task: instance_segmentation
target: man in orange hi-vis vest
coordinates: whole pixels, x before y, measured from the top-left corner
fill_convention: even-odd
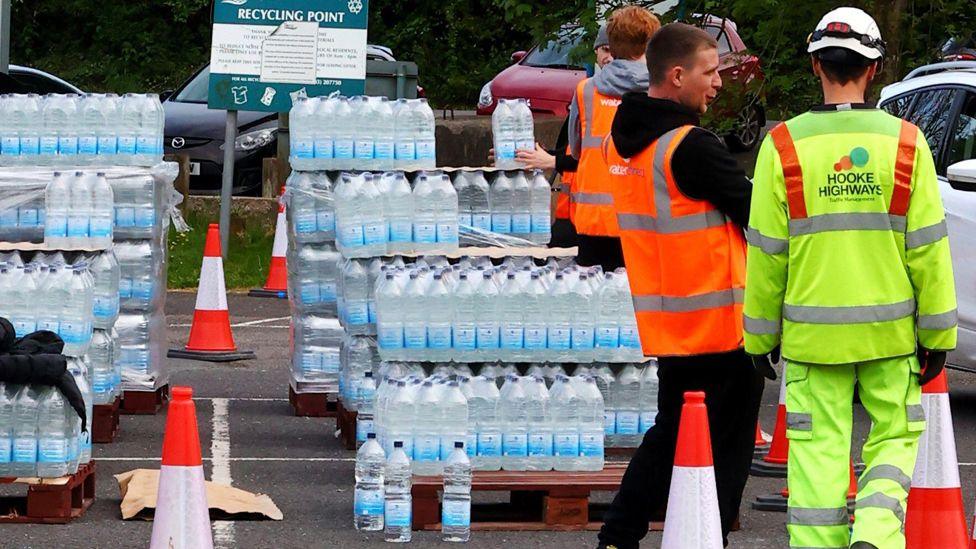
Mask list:
[[[569,144],[572,155],[579,160],[571,194],[570,216],[578,234],[578,264],[585,266],[600,265],[606,272],[623,266],[623,262],[612,196],[608,187],[609,175],[600,151],[600,145],[608,132],[622,96],[627,92],[646,91],[648,83],[644,52],[647,42],[660,25],[658,19],[644,8],[629,6],[614,11],[607,22],[607,34],[613,59],[596,76],[580,82],[570,107],[569,124]]]
[[[650,39],[646,54],[651,86],[643,93],[625,94],[602,150],[607,165],[616,216],[644,355],[657,357],[659,382],[658,416],[631,461],[600,533],[601,548],[637,549],[653,511],[664,509],[668,496],[683,394],[687,391],[705,391],[723,536],[727,538],[738,512],[753,453],[755,428],[764,382],[743,350],[743,314],[746,244],[743,233],[749,217],[751,184],[718,137],[699,127],[700,118],[721,87],[717,43],[704,30],[677,22],[663,27]]]

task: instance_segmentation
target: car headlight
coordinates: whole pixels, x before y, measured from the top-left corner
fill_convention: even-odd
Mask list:
[[[251,151],[266,146],[275,140],[277,133],[277,129],[262,129],[248,132],[238,136],[235,141],[235,151]],[[219,148],[224,149],[223,145]]]
[[[478,105],[482,107],[488,107],[493,103],[493,99],[491,87],[492,82],[490,81],[484,85],[480,92],[479,96]]]

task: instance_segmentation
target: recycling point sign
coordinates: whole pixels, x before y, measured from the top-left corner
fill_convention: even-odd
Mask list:
[[[208,106],[213,109],[288,112],[295,98],[321,96],[337,91],[348,96],[365,93],[368,0],[215,0],[208,100]]]

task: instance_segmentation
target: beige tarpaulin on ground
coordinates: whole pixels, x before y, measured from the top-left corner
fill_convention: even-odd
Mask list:
[[[246,519],[263,518],[274,520],[283,520],[283,514],[268,495],[255,494],[226,485],[206,481],[207,502],[212,516],[215,510],[223,520],[238,518]],[[152,469],[137,469],[116,475],[122,499],[120,506],[123,520],[135,518],[151,518],[150,514],[144,511],[153,510],[156,503],[159,471]]]

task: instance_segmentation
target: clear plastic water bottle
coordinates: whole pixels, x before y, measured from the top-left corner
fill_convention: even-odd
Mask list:
[[[514,108],[515,103],[506,99],[499,99],[492,116],[492,125],[495,160],[495,166],[500,169],[516,169],[518,166],[515,160],[517,122],[517,114]]]
[[[286,186],[288,190],[290,203],[286,213],[289,218],[296,243],[311,243],[317,241],[318,224],[312,177],[310,172],[293,171],[286,182]],[[346,198],[337,196],[341,188],[337,188],[336,207],[339,200]],[[340,186],[345,183],[340,182]]]
[[[312,106],[312,111],[308,119],[311,121],[311,127],[307,131],[312,141],[312,148],[311,152],[316,169],[323,170],[331,169],[334,157],[333,118],[338,100],[334,98],[328,98],[320,97],[315,100]]]
[[[426,297],[426,285],[420,272],[411,272],[408,282],[404,290],[404,302],[408,304],[402,308],[402,314],[404,337],[404,359],[418,359],[423,357],[427,347],[427,333],[426,318],[427,312],[424,306],[424,301]]]
[[[593,311],[593,289],[585,273],[580,273],[571,288],[571,293],[575,301],[573,310],[572,321],[571,346],[576,359],[581,362],[592,360],[595,341]]]
[[[415,305],[404,302],[403,289],[394,272],[387,272],[376,289],[377,327],[377,340],[379,349],[383,352],[398,358],[402,355],[402,350],[404,346],[404,334],[403,329],[404,325],[401,314],[401,308]]]
[[[385,477],[385,504],[384,511],[385,533],[385,541],[403,543],[410,542],[412,535],[412,501],[411,484],[412,480],[409,456],[405,453],[402,440],[394,440],[393,445],[393,450],[386,462]]]
[[[548,291],[547,359],[551,361],[560,362],[572,359],[571,336],[573,318],[576,302],[572,287],[572,281],[562,273],[556,273],[554,280]]]
[[[140,95],[140,122],[136,138],[136,153],[135,164],[141,166],[152,166],[162,160],[162,133],[164,113],[158,95],[149,93]]]
[[[483,171],[478,170],[469,174],[469,186],[467,190],[468,195],[465,201],[469,208],[471,215],[471,226],[482,231],[492,231],[492,209],[490,199],[491,190]]]
[[[101,99],[98,94],[87,93],[80,98],[79,107],[81,114],[81,121],[78,144],[78,164],[89,165],[95,163],[98,150],[98,136],[108,122],[104,116]]]
[[[395,119],[392,105],[387,97],[383,97],[371,98],[372,108],[372,116],[374,120],[374,165],[376,170],[390,170],[395,168]]]
[[[414,125],[412,118],[418,114],[407,99],[398,99],[395,105],[395,124],[394,133],[396,168],[402,170],[409,169],[415,167],[416,155],[416,147],[413,129]]]
[[[634,447],[638,446],[642,437],[639,431],[640,409],[640,390],[641,382],[639,370],[633,365],[629,364],[622,369],[616,380],[613,396],[616,416],[616,433],[618,444],[624,447]]]
[[[514,111],[516,116],[515,145],[517,150],[535,150],[534,121],[533,115],[528,100],[519,98],[514,104]]]
[[[534,272],[530,275],[529,281],[523,288],[524,332],[524,353],[522,357],[527,360],[544,358],[547,350],[547,322],[549,318],[549,304],[548,293],[540,273]]]
[[[456,171],[452,179],[452,184],[457,195],[458,199],[458,223],[460,227],[472,226],[472,213],[471,209],[469,188],[471,184],[470,181],[471,175],[464,171]]]
[[[579,407],[580,457],[578,461],[580,470],[587,471],[599,471],[603,469],[605,456],[603,416],[604,410],[604,400],[593,376],[584,376],[576,386],[581,401]]]
[[[369,319],[368,306],[369,291],[368,286],[368,275],[365,265],[359,260],[347,260],[342,270],[343,318],[344,325],[350,334],[366,334],[368,330]]]
[[[114,343],[109,333],[101,329],[95,329],[92,338],[92,342],[89,348],[88,356],[92,365],[92,387],[95,404],[110,404],[114,399]]]
[[[446,284],[442,272],[436,272],[427,290],[423,305],[426,314],[427,342],[426,359],[433,361],[443,361],[450,360],[452,353],[451,347],[452,337],[451,323],[454,312],[454,299]]]
[[[461,383],[457,381],[450,381],[445,386],[441,396],[440,409],[442,430],[439,454],[441,461],[446,461],[449,457],[452,450],[458,442],[466,443],[469,426],[469,410],[467,400],[460,387]]]
[[[551,210],[552,192],[548,181],[541,170],[533,170],[530,186],[531,222],[531,231],[530,240],[537,244],[544,245],[549,243],[551,239]]]
[[[375,140],[376,120],[373,106],[375,98],[371,98],[364,96],[351,97],[349,102],[352,109],[355,122],[355,145],[354,156],[357,167],[367,170],[376,169],[375,162]]]
[[[389,241],[387,247],[387,252],[392,254],[409,253],[413,251],[413,230],[414,202],[411,187],[403,172],[389,172],[382,175],[383,184],[381,190],[383,201],[383,207],[389,227]]]
[[[659,388],[658,371],[657,361],[653,359],[645,365],[641,373],[639,405],[640,409],[639,432],[641,437],[654,425],[658,411],[657,405]]]
[[[620,352],[619,359],[628,360],[640,360],[643,356],[634,307],[626,270],[621,268],[615,271],[615,281],[618,285],[618,296],[620,300],[618,312]]]
[[[89,381],[91,369],[85,359],[75,359],[73,363],[69,363],[69,369],[82,395],[86,410],[86,416],[88,423],[86,432],[81,431],[81,421],[77,414],[65,400],[65,413],[68,421],[69,447],[73,446],[76,440],[78,448],[73,457],[69,452],[69,457],[72,462],[72,470],[68,474],[73,474],[77,469],[78,464],[86,464],[90,462],[92,457],[91,423],[93,416],[93,409],[94,403],[92,389]]]
[[[481,275],[481,282],[475,297],[475,311],[474,320],[476,327],[476,348],[475,357],[481,360],[496,359],[500,348],[500,324],[501,314],[500,291],[490,271],[484,271]]]
[[[112,187],[108,183],[104,172],[97,172],[84,175],[86,186],[91,188],[92,194],[92,212],[90,220],[89,237],[89,246],[98,249],[105,249],[111,246],[113,237],[114,200]]]
[[[0,383],[0,477],[4,477],[11,476],[10,470],[12,461],[12,452],[14,436],[14,407],[17,394],[17,386]]]
[[[522,384],[526,399],[527,431],[527,447],[528,453],[526,469],[532,471],[547,471],[553,469],[553,449],[554,433],[553,429],[555,417],[552,413],[549,392],[542,377],[534,376],[525,376]]]
[[[514,209],[514,190],[511,179],[503,172],[499,172],[492,183],[490,190],[491,218],[491,230],[496,233],[507,234],[512,233],[512,217]]]
[[[119,110],[121,105],[121,98],[115,93],[98,95],[98,116],[105,121],[96,126],[95,134],[97,138],[97,155],[94,163],[100,165],[118,165],[118,133],[117,122],[120,116]],[[160,139],[163,136],[160,131]]]
[[[488,376],[482,375],[471,379],[471,396],[468,400],[469,412],[469,429],[475,430],[477,442],[476,455],[471,461],[476,470],[496,471],[501,468],[502,444],[502,429],[498,415],[499,391],[494,379]]]
[[[120,118],[118,128],[118,147],[119,161],[127,166],[136,164],[137,139],[142,127],[143,102],[139,94],[127,93],[121,98]]]
[[[59,172],[54,172],[54,177],[47,186],[45,192],[45,206],[46,214],[44,234],[45,243],[51,247],[60,248],[68,247],[68,221],[71,187],[69,181],[70,175]]]
[[[67,243],[69,247],[80,248],[90,247],[90,222],[92,217],[93,203],[93,196],[92,181],[83,172],[77,171],[71,181],[69,189],[69,209],[67,223]]]
[[[29,385],[19,387],[14,404],[12,461],[10,467],[10,476],[17,477],[26,477],[37,476],[37,459],[38,391]]]
[[[389,237],[389,227],[383,208],[383,201],[372,174],[362,174],[362,180],[353,206],[359,210],[359,216],[362,221],[363,231],[363,247],[361,253],[367,257],[382,255],[386,253]]]
[[[95,280],[95,285],[93,295],[93,314],[95,328],[110,329],[117,319],[120,308],[119,296],[120,268],[113,250],[108,250],[95,256],[89,268]]]
[[[357,412],[356,439],[358,443],[364,443],[366,440],[366,435],[371,432],[375,433],[374,418],[376,391],[377,391],[372,371],[367,371],[363,373],[363,378],[358,385],[356,398],[357,402],[356,408]]]
[[[471,507],[471,464],[465,451],[463,442],[455,442],[453,451],[444,465],[444,483],[442,507],[442,540],[449,542],[467,542],[470,537]]]
[[[85,353],[90,343],[91,334],[85,330],[90,329],[92,302],[91,294],[84,280],[84,270],[80,268],[71,268],[70,276],[63,279],[66,290],[60,317],[60,335],[64,343],[63,353],[67,356],[80,356]]]
[[[476,331],[477,333],[476,319],[481,281],[476,277],[480,274],[476,271],[466,272],[462,271],[459,276],[459,281],[453,296],[454,305],[452,327],[452,344],[454,360],[461,362],[475,360],[477,346]]]
[[[572,471],[580,469],[579,457],[580,453],[580,443],[579,434],[580,420],[579,416],[581,399],[567,377],[561,375],[555,379],[552,394],[552,412],[554,427],[554,469],[562,471]]]
[[[499,311],[501,315],[500,329],[501,333],[501,346],[499,358],[511,362],[520,361],[524,356],[525,318],[524,300],[526,296],[523,286],[517,278],[515,273],[509,272],[506,276],[506,282],[501,288],[499,298],[500,304]]]
[[[46,387],[39,392],[37,410],[37,446],[38,450],[37,469],[37,475],[46,478],[54,478],[66,475],[68,468],[68,442],[66,436],[68,429],[67,420],[64,408],[65,402],[59,391],[51,387]]]
[[[416,394],[416,388],[411,386],[405,381],[401,380],[396,383],[396,391],[393,395],[387,408],[386,436],[388,440],[394,443],[401,442],[404,451],[409,458],[413,459],[414,453],[414,436],[413,432],[417,416],[416,404],[414,398]]]
[[[330,242],[335,240],[336,233],[335,228],[335,213],[333,185],[331,180],[325,172],[315,172],[311,178],[312,189],[314,200],[314,206],[316,226],[316,242]]]
[[[355,125],[358,119],[348,98],[340,97],[334,106],[333,121],[334,135],[333,156],[334,160],[332,168],[337,170],[352,169],[354,164],[356,141]]]
[[[442,251],[448,251],[456,249],[459,245],[458,214],[458,196],[447,175],[442,174],[432,177],[434,193],[429,198],[435,202],[434,206],[436,213],[436,230],[437,248]]]
[[[437,208],[438,205],[434,196],[436,183],[434,177],[426,173],[422,173],[417,176],[413,191],[414,214],[413,231],[414,248],[419,253],[426,253],[437,249],[437,224],[440,213]]]
[[[421,475],[433,475],[438,474],[442,471],[443,463],[439,461],[440,454],[441,424],[442,415],[440,411],[440,401],[438,391],[431,379],[423,382],[416,402],[417,410],[414,434],[414,458],[412,465],[414,474]]]
[[[433,169],[436,165],[436,152],[435,143],[436,121],[432,110],[425,97],[412,102],[416,114],[411,118],[415,123],[415,139],[416,161],[419,169]]]
[[[619,287],[615,282],[614,272],[605,273],[598,295],[594,297],[597,304],[597,315],[595,325],[595,344],[597,357],[606,360],[612,360],[616,358],[619,345],[619,324],[620,316],[619,312],[621,300],[618,294]]]
[[[354,512],[354,527],[360,531],[379,531],[384,529],[384,473],[386,458],[382,449],[376,440],[375,433],[368,433],[366,443],[357,451],[355,470]]]
[[[30,165],[45,163],[40,157],[40,138],[44,130],[43,115],[43,97],[37,94],[28,94],[17,101],[14,114],[17,118],[17,124],[20,136],[20,156],[21,164]]]
[[[523,171],[516,171],[512,177],[513,198],[512,228],[511,233],[515,236],[525,239],[531,238],[531,222],[532,212],[530,184],[526,178]]]
[[[7,166],[12,166],[21,164],[20,133],[24,123],[23,117],[24,113],[20,105],[22,96],[11,94],[1,94],[0,99],[0,165]]]
[[[502,428],[502,470],[523,471],[527,469],[528,450],[527,445],[527,421],[526,396],[521,386],[521,382],[517,375],[507,375],[501,391],[498,407],[498,413]]]

